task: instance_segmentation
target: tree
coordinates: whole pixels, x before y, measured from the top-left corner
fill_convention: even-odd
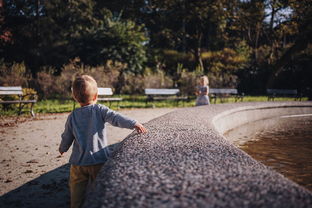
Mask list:
[[[273,66],[273,70],[268,80],[267,85],[268,88],[272,87],[276,78],[281,72],[284,66],[292,60],[295,55],[304,50],[311,44],[312,28],[311,24],[312,18],[312,6],[310,1],[305,0],[303,1],[290,1],[290,5],[293,10],[293,15],[291,20],[297,25],[297,29],[298,31],[295,40],[292,45],[287,49],[285,51],[281,57],[277,60]]]
[[[76,56],[80,57],[83,62],[90,65],[103,65],[109,60],[126,64],[126,67],[121,70],[120,69],[119,80],[115,87],[115,93],[119,94],[124,84],[124,77],[125,73],[142,74],[144,70],[144,66],[146,59],[146,44],[148,40],[142,26],[138,26],[133,22],[129,20],[128,21],[107,19],[106,24],[103,24],[96,28],[92,28],[89,33],[78,39],[74,40],[77,50],[76,52]]]
[[[2,55],[8,61],[24,62],[31,69],[34,74],[45,66],[52,66],[57,68],[60,74],[61,67],[71,59],[79,56],[86,64],[95,65],[105,64],[108,59],[127,64],[127,71],[137,73],[142,72],[143,66],[145,59],[145,45],[147,40],[142,27],[137,25],[133,22],[117,18],[108,10],[104,8],[95,8],[95,3],[90,0],[64,0],[46,1],[34,0],[30,1],[20,0],[7,0],[5,7],[5,29],[12,34],[12,42],[4,44],[4,51]]]
[[[6,52],[2,54],[6,61],[15,61],[20,62],[24,61],[27,66],[31,69],[34,75],[43,66],[54,66],[59,68],[71,58],[72,47],[68,44],[70,40],[79,36],[86,32],[90,26],[94,26],[96,22],[92,15],[93,6],[92,1],[84,0],[56,0],[52,2],[48,1],[33,0],[29,1],[21,0],[7,0],[5,6],[4,21],[5,29],[12,34],[12,41],[4,45],[4,50]]]

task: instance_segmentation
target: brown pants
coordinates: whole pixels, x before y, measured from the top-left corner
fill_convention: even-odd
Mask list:
[[[69,184],[70,188],[71,204],[71,208],[78,208],[82,206],[85,199],[85,197],[87,189],[89,183],[93,183],[96,177],[96,176],[103,165],[104,164],[101,164],[97,165],[83,166],[71,165],[70,170],[70,177]]]

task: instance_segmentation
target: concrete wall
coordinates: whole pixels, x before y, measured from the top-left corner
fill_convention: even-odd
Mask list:
[[[85,207],[91,208],[96,207],[223,207],[229,208],[254,207],[312,207],[312,193],[269,168],[260,163],[233,145],[220,134],[229,129],[247,122],[272,116],[293,113],[304,112],[312,106],[311,102],[292,102],[282,103],[274,102],[266,103],[243,103],[214,105],[180,109],[153,120],[144,125],[149,129],[149,134],[141,135],[133,133],[122,142],[119,149],[103,167],[97,178],[95,189],[87,196]]]
[[[234,108],[230,110],[227,110],[215,116],[212,121],[214,126],[219,133],[224,134],[225,132],[247,123],[265,119],[277,117],[285,115],[308,114],[312,114],[312,105],[306,105],[308,104],[301,105],[297,103],[286,103],[278,105],[273,105],[269,103],[265,105],[257,106],[259,105],[251,106],[246,106]]]

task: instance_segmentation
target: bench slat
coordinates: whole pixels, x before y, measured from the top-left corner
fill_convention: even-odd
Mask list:
[[[0,91],[12,91],[10,90],[15,91],[22,91],[22,87],[18,86],[13,86],[11,87],[0,87]]]
[[[175,95],[179,93],[181,91],[178,89],[160,89],[152,88],[149,88],[145,89],[145,94],[148,95]]]
[[[98,98],[98,101],[122,101],[122,98]]]
[[[98,88],[98,95],[113,95],[112,89],[110,88]]]
[[[209,91],[209,93],[218,94],[238,94],[238,93],[237,89],[223,88],[225,89],[219,88],[221,89],[217,88],[210,88]]]
[[[23,94],[22,89],[22,87],[18,86],[14,86],[10,87],[0,87],[0,95],[21,95]]]
[[[35,103],[38,101],[36,100],[13,100],[9,101],[0,101],[0,104],[11,104],[26,103]]]
[[[295,89],[267,89],[267,93],[270,94],[276,94],[287,95],[287,94],[291,95],[295,95],[297,94],[297,90]]]
[[[0,95],[23,95],[23,92],[21,91],[0,91]]]

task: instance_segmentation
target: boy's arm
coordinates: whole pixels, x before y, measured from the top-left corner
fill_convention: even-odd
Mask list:
[[[61,155],[65,152],[67,152],[71,145],[74,139],[74,136],[72,132],[72,128],[70,120],[70,117],[68,117],[68,118],[65,125],[65,129],[62,135],[61,134],[62,139],[59,147],[59,151]]]
[[[104,120],[108,122],[114,126],[131,129],[135,128],[136,129],[138,133],[146,133],[147,131],[147,129],[140,123],[135,120],[131,119],[116,112],[108,108],[104,109],[105,112],[103,112],[104,118]]]
[[[102,114],[105,122],[107,122],[114,126],[131,129],[135,128],[135,123],[136,125],[137,121],[129,118],[125,116],[121,115],[118,113],[108,108],[104,108],[101,110],[103,110]]]

